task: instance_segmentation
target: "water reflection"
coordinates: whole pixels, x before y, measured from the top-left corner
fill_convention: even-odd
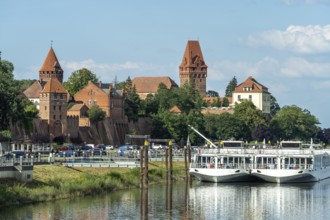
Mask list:
[[[75,200],[63,200],[49,203],[25,206],[20,208],[11,208],[0,211],[0,219],[41,219],[45,220],[50,219],[313,219],[327,219],[330,214],[330,178],[319,183],[286,185],[250,183],[215,184],[195,182],[191,187],[189,183],[181,182],[176,182],[172,184],[150,184],[148,190],[139,190],[137,189],[111,193],[105,195],[82,198]]]

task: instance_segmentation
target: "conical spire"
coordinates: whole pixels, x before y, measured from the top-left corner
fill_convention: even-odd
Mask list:
[[[42,81],[48,81],[50,77],[51,78],[57,78],[62,84],[63,80],[63,69],[62,69],[60,64],[52,47],[51,47],[39,71],[39,79]]]
[[[58,60],[54,51],[52,47],[51,47],[42,66],[39,71],[55,71],[55,67],[57,69],[63,70],[62,69]]]
[[[187,45],[185,51],[180,67],[187,66],[195,66],[198,61],[202,67],[203,66],[207,67],[207,66],[204,61],[203,55],[200,46],[199,41],[189,40],[187,43]]]

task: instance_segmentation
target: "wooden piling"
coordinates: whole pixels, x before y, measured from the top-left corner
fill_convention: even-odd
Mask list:
[[[187,155],[187,148],[188,147],[184,146],[184,160],[185,168],[185,172],[186,182],[188,179],[188,169],[187,158],[188,160]]]
[[[144,151],[144,189],[147,189],[148,187],[148,161],[149,161],[148,157],[149,145],[149,144],[146,140]]]
[[[144,153],[144,149],[142,145],[140,148],[140,186],[141,190],[143,188],[144,180],[143,181],[144,177],[144,168],[143,163],[144,165],[143,161]]]
[[[169,171],[168,160],[169,148],[170,147],[166,146],[165,151],[165,161],[166,171],[165,169],[166,175],[166,182],[168,182]]]
[[[169,149],[169,164],[170,162],[169,169],[170,179],[172,182],[173,176],[173,164],[172,149],[172,143],[170,140]]]

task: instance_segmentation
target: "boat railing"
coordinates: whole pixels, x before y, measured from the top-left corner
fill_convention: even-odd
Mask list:
[[[218,164],[217,169],[246,169],[250,167],[249,164],[239,163],[226,163],[224,164]],[[200,162],[202,163],[193,163],[191,164],[191,168],[201,168],[210,169],[214,169],[216,168],[214,164],[210,163],[206,163]]]
[[[267,163],[269,164],[262,163],[258,163],[256,164],[255,165],[255,169],[280,169],[293,170],[291,169],[300,170],[309,169],[309,170],[313,169],[313,165],[311,164],[306,164],[306,167],[305,164],[285,164],[284,166],[281,164],[279,165],[275,163]],[[280,166],[279,168],[277,167]]]
[[[243,148],[219,148],[215,149],[209,148],[201,148],[203,149],[198,149],[197,153],[200,154],[245,154],[258,155],[256,154],[263,155],[307,155],[318,154],[326,152],[327,151],[322,150],[308,149],[280,149],[276,148],[270,149],[263,149]]]

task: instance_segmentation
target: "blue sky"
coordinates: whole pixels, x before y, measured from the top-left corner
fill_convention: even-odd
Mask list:
[[[251,75],[258,81],[267,87],[281,106],[294,104],[309,111],[318,118],[323,128],[330,128],[329,108],[330,72],[330,0],[210,0],[206,1],[186,0],[131,0],[109,1],[65,0],[50,1],[38,0],[0,0],[0,49],[3,58],[14,63],[16,79],[37,79],[39,70],[50,47],[51,42],[64,71],[64,81],[68,78],[73,71],[84,67],[93,71],[102,82],[112,82],[116,76],[119,81],[138,76],[169,76],[179,84],[179,66],[188,40],[199,40],[208,69],[207,90],[216,90],[223,96],[228,83],[235,75],[239,83]]]

